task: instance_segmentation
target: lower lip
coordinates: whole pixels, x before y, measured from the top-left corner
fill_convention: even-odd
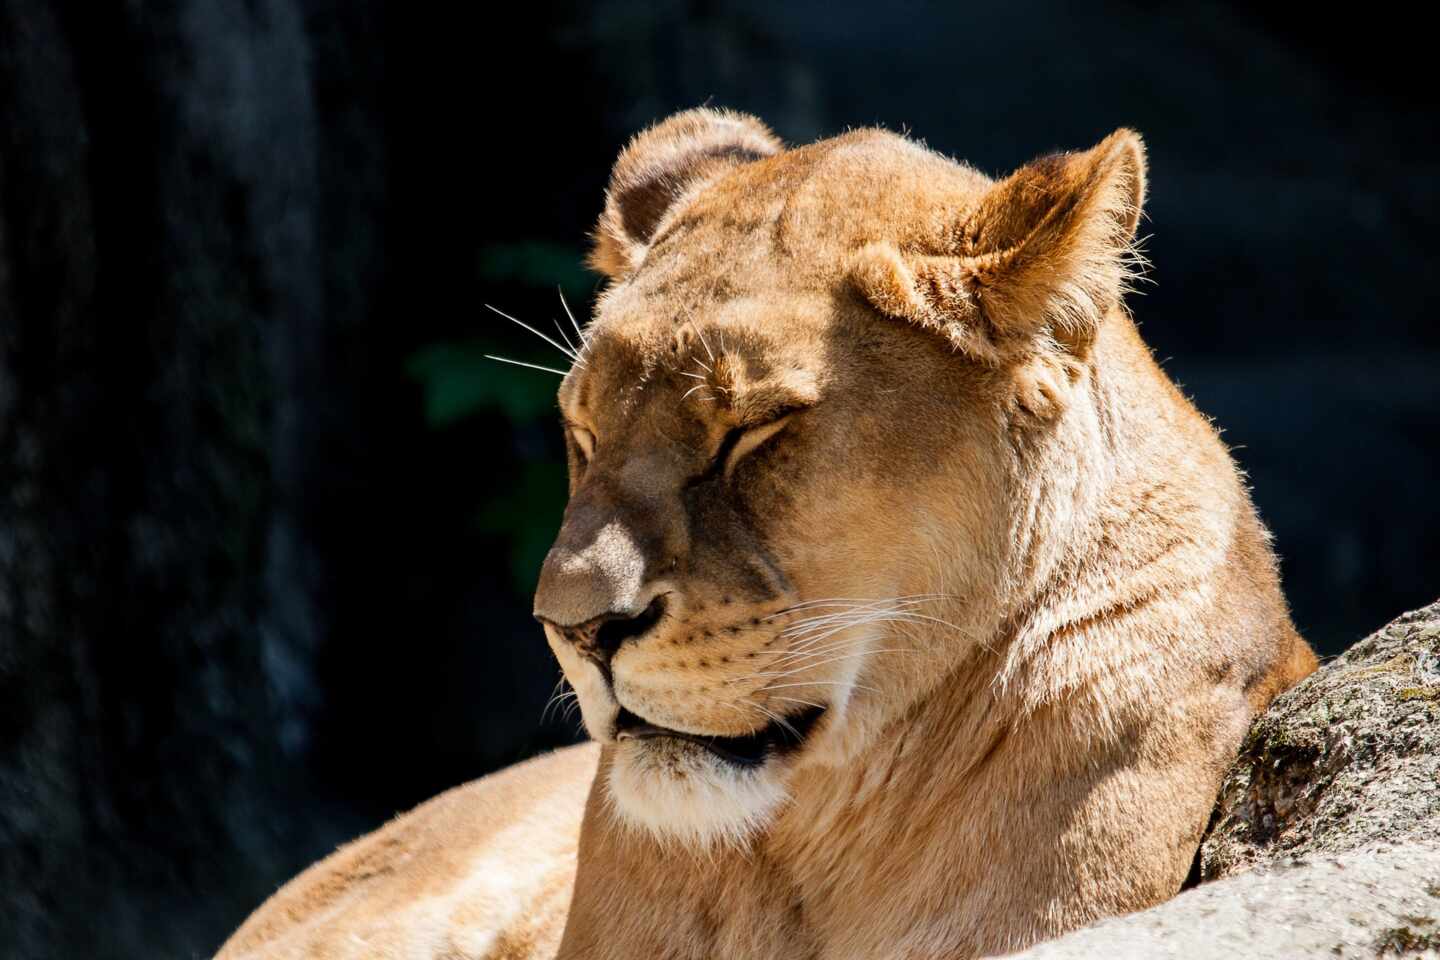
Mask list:
[[[722,761],[738,767],[760,767],[774,756],[799,750],[825,712],[825,707],[808,709],[785,720],[790,729],[773,722],[757,734],[745,737],[715,737],[689,734],[650,724],[623,708],[616,722],[621,727],[616,734],[616,740],[666,739],[682,741],[704,749]]]

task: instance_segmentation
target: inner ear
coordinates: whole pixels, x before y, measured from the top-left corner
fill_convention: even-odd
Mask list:
[[[1051,337],[1072,352],[1084,352],[1109,309],[1122,297],[1136,260],[1131,247],[1143,203],[1146,183],[1143,145],[1136,133],[1122,128],[1088,151],[1050,156],[1027,165],[997,185],[986,195],[963,229],[966,288],[999,337],[1021,342],[1039,337]]]
[[[739,166],[780,153],[784,146],[764,124],[752,116],[728,111],[700,108],[679,113],[637,135],[619,156],[612,172],[604,209],[596,227],[589,265],[612,279],[623,279],[638,267],[665,217],[687,193]]]

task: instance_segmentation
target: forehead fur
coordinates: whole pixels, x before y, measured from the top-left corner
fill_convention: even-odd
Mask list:
[[[1057,371],[1086,358],[1102,319],[1122,298],[1141,259],[1131,247],[1144,192],[1144,147],[1135,133],[1121,129],[1088,151],[1050,156],[1021,168],[999,183],[893,133],[871,128],[787,151],[728,158],[723,166],[679,164],[692,176],[629,256],[597,306],[596,334],[644,354],[663,350],[684,323],[720,338],[723,325],[764,336],[774,354],[820,378],[839,353],[854,354],[879,326],[897,321],[922,330],[984,368],[1002,368],[1012,376],[1014,388],[996,395],[1001,406],[1017,403],[1043,421],[1063,410],[1067,390]],[[677,161],[661,147],[687,123],[700,123],[711,134],[728,129],[729,119],[686,114],[662,124],[637,140],[629,152]],[[731,387],[706,366],[717,406],[735,399]],[[726,319],[727,312],[744,314],[743,322]]]
[[[958,214],[974,207],[991,183],[987,177],[891,132],[866,129],[750,162],[713,179],[661,217],[639,268],[610,285],[600,299],[591,329],[591,370],[584,388],[567,382],[561,402],[582,405],[602,390],[621,402],[678,369],[705,379],[680,378],[689,396],[733,411],[740,420],[759,417],[791,402],[813,402],[826,375],[819,367],[827,325],[835,321],[834,299],[843,288],[851,254],[868,243],[881,238],[903,249],[923,243]]]
[[[659,222],[647,254],[635,273],[612,287],[601,303],[601,318],[633,306],[637,298],[664,297],[669,303],[697,308],[742,293],[801,287],[815,288],[844,275],[848,254],[868,243],[883,239],[903,249],[927,245],[977,205],[991,181],[981,174],[889,131],[866,129],[751,162],[720,176],[669,211]]]
[[[584,418],[583,412],[609,406],[621,414],[641,407],[647,397],[663,394],[668,408],[690,408],[735,425],[757,424],[818,401],[828,374],[820,361],[825,321],[824,304],[802,298],[769,296],[735,297],[712,305],[702,321],[690,312],[679,313],[655,303],[651,308],[622,312],[591,327],[586,364],[568,377],[561,391],[562,406],[573,416]]]

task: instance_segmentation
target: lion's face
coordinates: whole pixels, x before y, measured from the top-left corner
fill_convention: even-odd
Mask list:
[[[910,242],[885,230],[921,217],[937,181],[961,208],[981,201],[990,181],[891,136],[857,140],[851,150],[780,152],[754,122],[708,113],[667,132],[679,118],[646,134],[620,159],[594,259],[614,279],[586,332],[586,348],[559,391],[570,451],[570,498],[562,528],[543,568],[535,608],[594,738],[609,745],[608,795],[623,819],[689,842],[741,838],[763,824],[785,798],[788,778],[805,764],[843,764],[965,658],[994,615],[1006,551],[1017,377],[957,353],[971,348],[876,308],[906,266],[891,269],[876,239]],[[700,158],[652,183],[656,149],[673,164],[676,139]],[[857,204],[855,180],[871,180],[864,207]],[[884,190],[914,180],[926,189]]]
[[[936,482],[958,445],[976,442],[962,424],[915,416],[942,398],[916,396],[914,351],[938,367],[950,359],[924,337],[899,328],[882,329],[868,343],[847,335],[846,308],[822,298],[759,294],[712,305],[705,320],[675,322],[671,310],[617,294],[590,332],[590,347],[561,392],[571,451],[571,498],[561,533],[545,567],[535,610],[579,699],[590,735],[615,746],[609,787],[626,814],[653,827],[702,837],[756,823],[783,797],[787,770],[813,755],[842,753],[859,714],[891,713],[905,705],[893,693],[921,665],[932,674],[941,664],[904,626],[933,615],[940,588],[957,591],[964,585],[935,581],[940,551],[980,550],[994,535],[974,506],[995,495],[991,476],[976,475],[973,488],[938,504]],[[979,394],[938,383],[956,413]],[[957,544],[952,534],[963,526],[974,532]]]

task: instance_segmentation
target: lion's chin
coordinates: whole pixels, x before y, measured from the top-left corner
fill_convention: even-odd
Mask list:
[[[774,761],[746,767],[727,762],[702,746],[683,740],[660,737],[625,741],[616,744],[607,775],[607,793],[611,808],[621,821],[645,831],[660,840],[702,849],[718,845],[742,847],[769,823],[788,796],[782,764]]]

